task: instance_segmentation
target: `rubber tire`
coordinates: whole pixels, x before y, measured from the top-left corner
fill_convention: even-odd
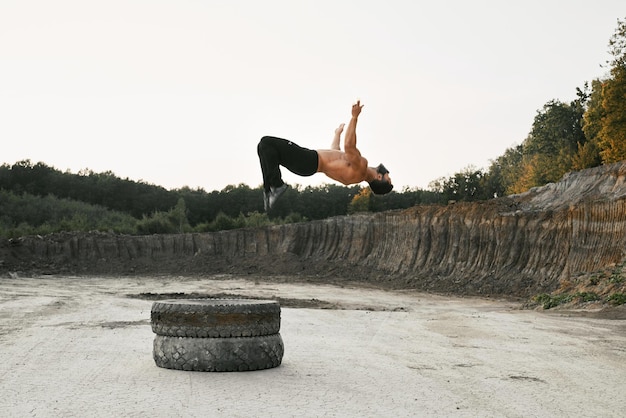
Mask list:
[[[154,302],[151,311],[151,323],[153,332],[158,335],[166,336],[200,338],[222,338],[259,336],[277,334],[280,329],[280,306],[278,302],[266,300],[232,299],[178,299]]]
[[[156,366],[163,368],[190,371],[221,372],[248,371],[267,369],[277,367],[281,364],[284,351],[284,346],[280,333],[264,336],[229,338],[187,338],[156,335],[154,340],[153,355]]]

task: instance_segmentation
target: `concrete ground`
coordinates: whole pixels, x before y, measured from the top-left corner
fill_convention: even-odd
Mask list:
[[[400,292],[304,284],[267,282],[233,277],[185,278],[85,278],[48,276],[41,278],[0,278],[0,415],[10,417],[179,417],[248,417],[252,416],[363,417],[533,417],[623,417],[626,382],[626,321],[601,319],[521,310],[512,302],[435,296],[410,291]],[[265,298],[277,297],[301,300],[305,306],[333,306],[333,309],[283,307],[281,333],[285,347],[284,363],[278,368],[255,372],[215,373],[175,371],[156,367],[152,358],[151,301],[135,297],[143,293],[170,293],[175,292],[226,293]]]

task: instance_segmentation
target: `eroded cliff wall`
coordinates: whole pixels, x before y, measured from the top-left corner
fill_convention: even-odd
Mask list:
[[[296,224],[200,234],[125,236],[98,233],[82,234],[59,234],[43,237],[28,237],[0,243],[0,269],[6,272],[25,271],[40,273],[89,274],[168,274],[173,275],[227,273],[276,275],[297,275],[311,279],[332,276],[345,279],[437,291],[479,294],[526,296],[556,289],[560,280],[616,266],[624,260],[626,245],[626,162],[568,174],[558,183],[531,190],[527,193],[480,203],[461,203],[445,206],[418,206],[407,210],[349,216]]]

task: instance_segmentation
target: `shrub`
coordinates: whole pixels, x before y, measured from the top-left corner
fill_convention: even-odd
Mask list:
[[[626,304],[626,294],[622,293],[616,293],[614,294],[613,294],[607,298],[607,302],[611,304],[616,306]]]
[[[566,294],[556,295],[552,295],[544,293],[543,294],[537,295],[534,299],[536,303],[542,305],[543,309],[549,309],[572,301],[573,297],[574,296]]]
[[[577,293],[576,296],[577,297],[583,302],[591,302],[596,301],[600,299],[598,295],[596,293],[590,292],[580,292],[582,293]]]

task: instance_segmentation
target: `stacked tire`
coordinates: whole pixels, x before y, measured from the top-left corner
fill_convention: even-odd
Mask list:
[[[277,367],[281,364],[284,351],[283,341],[280,335],[280,306],[277,301],[238,299],[183,299],[153,302],[151,313],[152,330],[156,334],[153,347],[153,355],[156,365],[163,368],[192,371],[212,371],[216,372],[260,370]]]

